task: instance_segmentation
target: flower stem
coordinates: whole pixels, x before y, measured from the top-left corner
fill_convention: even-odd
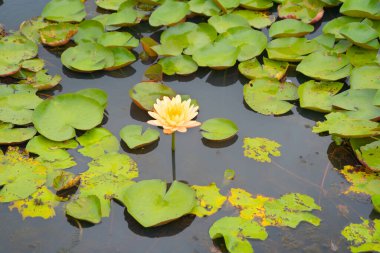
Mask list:
[[[176,140],[175,136],[175,132],[173,132],[172,135],[172,147],[171,148],[173,153],[175,150],[175,138]]]

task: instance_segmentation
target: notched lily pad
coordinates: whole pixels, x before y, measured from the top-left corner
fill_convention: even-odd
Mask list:
[[[129,49],[137,47],[139,45],[139,41],[131,34],[127,32],[107,32],[100,36],[97,42],[102,45],[106,47],[125,47]]]
[[[308,40],[305,38],[297,38],[292,37],[288,38],[280,38],[273,40],[268,43],[267,48],[268,58],[270,59],[282,61],[297,62],[301,61],[305,56],[317,50],[318,48],[318,43],[313,40]]]
[[[66,208],[66,214],[77,219],[87,221],[95,224],[100,222],[102,217],[101,209],[100,205],[100,201],[98,197],[94,195],[90,195],[88,196],[81,196],[77,199],[67,204],[65,210]]]
[[[165,25],[173,25],[185,19],[186,15],[189,14],[189,6],[187,2],[183,2],[171,0],[167,0],[161,5],[156,9],[153,11],[149,19],[149,23],[150,25],[155,27]]]
[[[222,141],[227,140],[231,138],[237,134],[238,130],[238,128],[236,124],[232,121],[228,119],[224,118],[214,118],[205,121],[200,128],[202,131],[202,136],[205,138],[209,140],[218,141]]]
[[[224,14],[226,15],[219,16],[215,16],[211,17],[208,21],[208,23],[214,27],[218,33],[222,33],[227,31],[229,29],[235,27],[248,27],[250,26],[248,22],[245,18],[235,14]]]
[[[244,152],[244,156],[255,160],[261,162],[271,162],[271,158],[269,156],[271,155],[275,157],[277,157],[281,156],[281,151],[280,153],[279,149],[282,145],[280,144],[275,141],[264,138],[259,137],[253,138],[246,137],[245,139],[244,137],[244,146],[243,144]]]
[[[127,145],[130,149],[134,149],[142,147],[150,144],[158,140],[160,136],[160,135],[158,131],[154,129],[148,128],[143,132],[143,127],[138,125],[127,125],[120,130],[120,135],[122,139]]]
[[[191,0],[187,3],[189,4],[190,11],[194,13],[201,14],[207,16],[213,16],[218,15],[221,11],[221,10],[216,3],[212,0]]]
[[[359,1],[351,0],[345,0],[342,5],[339,12],[347,16],[367,18],[375,19],[379,20],[380,18],[380,4],[378,1],[374,0],[363,0]]]
[[[119,151],[119,142],[117,138],[108,130],[104,128],[94,128],[85,133],[76,139],[83,148],[78,149],[78,152],[85,156],[93,158],[99,157],[108,153],[113,153]]]
[[[41,14],[42,17],[48,20],[59,22],[80,22],[85,18],[86,14],[85,7],[84,3],[80,0],[52,0],[46,4]]]
[[[21,67],[26,70],[28,71],[35,72],[41,71],[45,65],[45,64],[44,60],[37,58],[34,59],[26,60],[21,63]]]
[[[343,26],[340,30],[340,34],[347,39],[356,45],[367,49],[378,49],[380,48],[380,44],[378,40],[379,34],[379,33],[368,24],[363,22],[359,23],[360,22],[353,22]]]
[[[51,47],[60,46],[67,44],[70,40],[77,32],[77,26],[69,23],[57,23],[59,24],[55,24],[49,25],[39,30],[40,37],[41,41],[44,45],[53,46]]]
[[[326,34],[330,34],[334,35],[336,39],[344,39],[344,37],[340,32],[342,28],[343,27],[348,24],[352,23],[359,22],[362,20],[358,18],[344,16],[340,16],[326,23],[323,27],[323,33]]]
[[[283,19],[285,20],[278,21],[272,24],[269,30],[269,36],[276,38],[287,37],[302,37],[314,31],[314,27],[312,25],[306,24],[304,22],[292,19]]]
[[[162,66],[162,71],[167,75],[172,75],[176,74],[181,75],[188,75],[193,73],[197,71],[198,67],[198,66],[191,56],[185,55],[180,55],[178,56],[164,57],[158,61],[158,64]]]
[[[324,5],[321,1],[317,0],[284,0],[278,7],[278,11],[279,17],[283,18],[287,18],[298,19],[306,23],[315,23],[319,21],[323,17],[324,13],[323,5]]]
[[[257,29],[262,29],[269,26],[275,21],[276,17],[269,12],[260,11],[244,10],[236,10],[231,13],[237,15],[238,15],[246,19],[250,25],[251,26]]]
[[[84,42],[97,42],[98,39],[104,34],[105,30],[103,24],[98,21],[94,20],[85,20],[79,24],[77,28],[77,32],[73,38],[74,42],[78,44]]]
[[[34,127],[18,128],[13,128],[13,124],[0,123],[0,145],[20,144],[32,138],[37,132],[37,131]]]
[[[239,72],[247,78],[252,80],[258,78],[274,78],[280,81],[284,77],[289,66],[289,63],[280,61],[271,60],[264,57],[263,60],[263,65],[261,65],[257,58],[242,62],[238,66]]]
[[[230,45],[227,41],[221,42],[216,42],[200,49],[194,52],[193,56],[193,60],[200,66],[205,67],[207,66],[213,69],[220,70],[230,67],[234,66],[237,60],[239,53],[239,49]]]
[[[122,3],[123,3],[127,0],[96,0],[96,5],[101,8],[108,10],[110,10],[117,11]]]
[[[19,82],[21,84],[28,84],[39,90],[39,91],[51,89],[58,85],[62,79],[60,75],[56,75],[52,76],[46,73],[48,71],[46,70],[41,70],[37,72],[36,73],[29,76]]]

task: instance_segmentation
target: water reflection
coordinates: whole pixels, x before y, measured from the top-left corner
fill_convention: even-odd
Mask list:
[[[227,140],[223,141],[211,141],[204,138],[202,138],[202,143],[206,146],[210,148],[217,148],[215,149],[224,148],[233,145],[238,139],[238,135],[236,135],[231,138]]]
[[[159,140],[154,142],[153,143],[148,145],[141,148],[134,149],[130,149],[127,145],[122,139],[120,142],[121,149],[122,148],[125,152],[133,154],[146,154],[152,151],[156,148],[157,148],[158,144],[159,144]]]

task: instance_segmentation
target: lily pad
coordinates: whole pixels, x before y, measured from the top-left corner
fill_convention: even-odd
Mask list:
[[[328,22],[324,25],[322,29],[324,34],[330,34],[334,35],[336,39],[344,39],[344,37],[340,32],[342,28],[343,27],[348,24],[353,23],[359,22],[362,20],[358,18],[344,16],[340,16]]]
[[[351,138],[350,141],[352,147],[359,161],[365,166],[370,169],[374,171],[380,171],[380,141],[378,140],[373,139],[369,138],[360,139],[356,138]]]
[[[237,217],[223,217],[215,222],[210,228],[209,234],[212,239],[215,239],[223,237],[225,241],[226,247],[230,253],[253,253],[254,251],[251,245],[247,239],[254,239],[265,240],[268,236],[268,235],[264,227],[260,226],[257,222],[244,219]]]
[[[241,0],[239,5],[247,9],[254,10],[266,10],[272,7],[273,5],[273,1],[271,0]]]
[[[264,57],[263,59],[264,63],[262,66],[259,61],[255,58],[247,61],[241,62],[238,66],[239,72],[247,78],[252,80],[258,78],[274,78],[280,81],[284,77],[289,66],[289,63],[285,62],[277,61],[268,59]]]
[[[305,57],[297,67],[296,70],[309,77],[311,77],[319,80],[334,81],[344,78],[350,75],[350,72],[352,67],[347,56],[343,54],[339,54],[322,52],[318,51],[311,54]]]
[[[163,4],[153,11],[149,19],[149,24],[154,27],[165,25],[172,25],[178,23],[186,18],[186,15],[190,14],[189,13],[189,6],[187,2],[183,2],[171,0],[166,0]]]
[[[202,186],[194,185],[191,187],[195,190],[197,203],[196,205],[191,212],[199,217],[210,216],[218,211],[222,206],[226,200],[227,198],[219,193],[220,189],[217,187],[215,183],[211,183],[211,184],[207,186]]]
[[[278,11],[279,17],[283,18],[287,18],[298,19],[306,23],[315,23],[319,21],[323,17],[324,11],[323,6],[325,5],[321,1],[317,0],[284,0],[278,7]]]
[[[186,75],[191,74],[197,71],[198,67],[198,66],[191,56],[185,55],[178,55],[180,56],[176,56],[166,57],[161,59],[157,62],[162,66],[162,71],[167,75],[172,75],[176,74],[181,75]]]
[[[171,88],[161,83],[155,82],[142,82],[137,84],[129,91],[129,95],[135,104],[140,108],[144,110],[149,111],[153,110],[153,106],[157,99],[160,99],[165,96],[171,97],[176,95],[176,92]]]
[[[4,127],[4,123],[0,123],[0,145],[19,144],[24,142],[32,138],[37,132],[37,131],[34,127],[20,128],[13,128],[13,124],[7,124],[6,123],[7,127]]]
[[[378,41],[379,33],[368,24],[367,24],[363,22],[359,23],[360,22],[353,22],[343,26],[340,30],[341,35],[342,35],[347,39],[356,45],[367,49],[379,49],[380,45]]]
[[[98,39],[98,43],[106,47],[125,47],[129,49],[137,47],[139,45],[139,41],[131,34],[127,32],[106,32],[108,33],[103,33]]]
[[[235,177],[235,171],[232,169],[226,169],[224,172],[224,180],[233,180]]]
[[[90,195],[88,196],[81,196],[77,199],[67,204],[65,210],[66,210],[66,214],[77,219],[87,221],[95,224],[100,222],[102,217],[101,209],[100,205],[100,201],[98,197],[94,195]]]
[[[52,0],[46,4],[41,14],[42,17],[46,19],[51,21],[62,22],[79,22],[83,20],[86,16],[85,5],[81,0]]]
[[[123,3],[127,0],[96,0],[96,5],[101,8],[108,10],[110,10],[117,11],[122,3]]]
[[[41,71],[45,65],[45,64],[44,60],[37,58],[34,59],[26,60],[21,63],[21,67],[26,70],[28,71],[35,72]]]
[[[370,50],[355,46],[353,46],[348,49],[346,54],[349,59],[351,64],[356,67],[358,67],[376,62],[377,58],[377,50]]]
[[[380,4],[378,1],[374,0],[363,0],[359,1],[351,0],[345,0],[342,5],[339,12],[347,16],[367,18],[375,19],[379,20],[380,18]]]
[[[232,121],[228,119],[224,118],[212,118],[214,119],[205,120],[207,121],[203,122],[201,128],[203,137],[209,140],[218,141],[222,141],[227,140],[231,138],[237,134],[238,130],[238,128],[236,124]]]
[[[158,45],[158,42],[153,39],[149,37],[144,37],[140,39],[141,44],[143,49],[149,56],[150,57],[157,57],[157,53],[150,47]]]
[[[196,203],[194,190],[185,184],[177,181],[174,181],[167,192],[167,182],[155,179],[152,180],[143,180],[131,186],[126,190],[124,195],[121,200],[126,206],[128,211],[142,226],[146,227],[159,226],[168,223],[185,215],[191,212]]]
[[[136,57],[131,51],[124,47],[111,47],[110,50],[113,54],[114,58],[114,62],[113,66],[109,67],[106,67],[105,70],[110,71],[122,68],[127,66],[131,64],[136,61]]]
[[[38,47],[36,43],[30,40],[23,36],[19,35],[10,35],[12,36],[7,36],[0,39],[0,63],[19,64],[23,60],[27,60],[33,58],[37,55],[38,51]],[[1,76],[1,71],[0,74]]]
[[[95,43],[80,43],[78,46],[69,48],[62,53],[61,60],[64,66],[70,69],[83,72],[91,72],[114,66],[114,58],[113,54],[111,50],[99,44]]]
[[[293,83],[287,82],[280,82],[276,79],[262,78],[258,78],[244,85],[243,92],[244,99],[248,106],[253,110],[259,113],[266,115],[278,115],[283,114],[289,111],[294,105],[286,101],[289,101],[298,99],[297,88]]]
[[[211,68],[219,70],[234,66],[237,60],[239,53],[239,49],[233,46],[231,46],[228,42],[224,41],[225,42],[216,42],[200,49],[193,53],[193,60],[200,66],[205,67],[207,66]]]
[[[267,48],[268,58],[274,60],[294,62],[298,62],[302,60],[305,56],[317,50],[318,46],[317,42],[313,40],[308,40],[305,38],[299,38],[292,37],[288,38],[280,38],[273,40],[268,43]]]
[[[374,219],[370,225],[370,221],[362,218],[362,223],[352,223],[347,226],[343,229],[341,233],[351,244],[350,248],[351,252],[380,252],[380,241],[378,237],[379,232],[380,228],[380,219]]]
[[[251,59],[261,54],[264,50],[267,45],[267,38],[264,33],[253,29],[249,27],[234,27],[229,29],[223,33],[216,39],[216,43],[225,43],[237,48],[239,50],[238,59],[239,61],[243,61]]]
[[[201,14],[207,16],[213,16],[218,15],[221,11],[221,10],[216,3],[212,0],[191,0],[187,3],[189,4],[190,11],[194,13]]]
[[[103,24],[98,21],[94,20],[86,20],[82,22],[81,22],[77,28],[77,32],[73,38],[74,42],[78,44],[84,42],[97,42],[100,37],[104,34],[105,30]]]
[[[326,120],[327,121],[319,122],[314,126],[312,131],[315,133],[329,132],[330,136],[333,134],[342,137],[355,137],[353,138],[368,137],[378,135],[380,134],[380,125],[377,123],[369,120],[361,119],[357,119],[351,118],[347,115],[343,113],[339,112],[333,112],[325,116]]]
[[[351,89],[376,89],[380,90],[380,66],[378,65],[372,64],[374,65],[366,65],[355,68],[352,70],[350,78],[350,85]]]
[[[35,217],[40,217],[46,219],[52,218],[55,216],[55,212],[54,208],[59,205],[59,204],[62,199],[49,190],[46,186],[40,188],[28,198],[22,200],[18,200],[12,203],[9,207],[10,211],[16,208],[21,215],[23,219],[30,217],[34,218]]]
[[[24,80],[22,80],[18,83],[23,84],[29,84],[40,91],[43,90],[47,90],[52,88],[58,85],[62,79],[60,75],[56,75],[52,76],[48,74],[46,74],[47,70],[42,70],[35,73],[35,74],[28,77]]]
[[[36,136],[29,141],[26,147],[26,150],[31,153],[37,154],[42,159],[47,161],[66,160],[72,156],[64,149],[72,149],[77,148],[78,144],[75,140],[69,140],[61,142],[52,141],[42,136]]]
[[[217,37],[217,33],[214,27],[207,23],[199,23],[196,28],[192,32],[188,33],[186,37],[187,39],[187,44],[184,53],[188,55],[192,55],[193,53],[199,49],[212,43]]]
[[[95,20],[101,23],[107,32],[108,31],[114,31],[120,29],[121,27],[116,26],[108,25],[108,21],[109,17],[113,14],[100,14],[102,15],[98,15],[92,18],[92,20]]]
[[[117,138],[108,130],[104,128],[94,128],[77,138],[77,140],[82,147],[84,148],[78,149],[78,152],[85,156],[93,158],[99,157],[108,153],[113,153],[119,151],[119,142]]]
[[[160,64],[153,64],[146,69],[144,73],[144,77],[147,78],[148,81],[159,82],[160,82],[163,80],[163,76],[162,67]]]
[[[143,132],[143,127],[138,125],[127,125],[120,130],[120,135],[122,139],[127,145],[130,149],[134,149],[142,147],[150,144],[158,140],[160,136],[159,132],[157,130],[149,128]]]
[[[106,24],[107,26],[126,27],[135,25],[141,22],[145,15],[144,13],[135,9],[135,7],[137,3],[137,1],[133,0],[129,0],[127,1],[126,1],[120,5],[118,11],[115,13],[113,13],[108,16]]]
[[[352,193],[361,194],[365,194],[371,196],[380,194],[380,185],[379,174],[375,172],[366,170],[366,169],[358,167],[354,167],[350,165],[346,165],[343,169],[337,171],[344,176],[344,177],[350,184],[349,188],[342,193],[347,194]]]
[[[57,46],[61,46],[67,44],[70,40],[77,32],[77,26],[69,23],[57,23],[59,24],[55,24],[49,25],[39,30],[41,42],[45,45],[51,46],[53,47]]]
[[[240,2],[240,0],[213,0],[221,10],[223,10],[224,13],[228,13],[230,9],[231,10],[239,6]]]
[[[333,101],[333,96],[339,92],[343,87],[343,83],[339,82],[318,82],[311,80],[301,84],[298,88],[298,92],[300,99],[300,107],[321,112],[331,112],[333,108],[332,109]]]
[[[269,26],[275,21],[276,17],[269,12],[258,11],[246,10],[236,10],[231,13],[237,15],[238,15],[246,19],[250,25],[250,26],[255,28],[258,29],[262,29]]]
[[[39,30],[47,26],[49,24],[48,23],[44,21],[42,17],[36,17],[29,20],[23,21],[20,25],[19,30],[21,34],[30,40],[36,43],[40,42],[39,41],[40,36],[39,34]]]
[[[1,166],[0,169],[0,184],[2,187],[0,191],[0,202],[9,202],[24,199],[28,197],[38,190],[46,181],[47,169],[38,162],[33,159],[28,157],[27,153],[21,153],[17,147],[14,148],[10,147],[5,155],[0,153]]]
[[[244,152],[244,156],[255,160],[261,162],[271,162],[271,158],[269,156],[271,155],[275,157],[277,157],[281,156],[281,153],[278,148],[282,146],[280,144],[275,141],[264,138],[259,137],[253,138],[247,137],[245,138],[244,139],[244,146],[243,144]]]
[[[269,30],[269,36],[276,38],[287,37],[302,37],[314,31],[314,27],[312,25],[306,24],[304,22],[292,19],[283,19],[285,20],[278,21],[272,24]]]
[[[104,109],[97,101],[79,94],[63,94],[53,97],[52,99],[46,100],[39,105],[34,112],[33,117],[33,122],[38,132],[49,139],[56,141],[64,141],[73,138],[76,134],[75,129],[82,130],[87,130],[93,128],[102,122]]]
[[[229,29],[235,27],[248,27],[250,26],[248,22],[245,18],[235,14],[224,14],[226,15],[218,16],[213,16],[209,18],[208,23],[214,27],[218,33],[223,33],[227,31]]]
[[[87,97],[94,100],[100,104],[103,108],[105,108],[107,107],[108,95],[104,90],[97,88],[88,88],[86,89],[79,90],[75,93],[86,97]]]

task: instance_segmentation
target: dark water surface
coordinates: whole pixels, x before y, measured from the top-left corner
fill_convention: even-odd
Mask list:
[[[360,216],[373,218],[372,209],[369,198],[361,196],[347,196],[340,193],[349,185],[333,168],[350,158],[350,154],[334,147],[329,136],[322,137],[312,133],[311,128],[317,120],[323,119],[323,115],[295,107],[291,113],[280,117],[264,116],[253,112],[244,105],[242,93],[243,85],[247,80],[240,76],[236,68],[223,71],[213,71],[201,68],[196,74],[186,77],[166,77],[165,82],[181,94],[188,94],[197,99],[200,105],[200,113],[197,119],[201,122],[214,117],[224,117],[235,121],[240,129],[238,137],[228,143],[218,145],[202,140],[199,129],[191,129],[187,134],[177,134],[176,168],[177,179],[193,184],[204,185],[215,182],[222,187],[224,170],[230,168],[236,170],[236,178],[231,184],[222,188],[223,193],[227,194],[229,187],[241,187],[252,193],[276,197],[289,192],[298,192],[310,195],[322,206],[322,211],[313,212],[323,220],[318,228],[303,222],[297,229],[279,228],[267,228],[269,236],[265,241],[251,241],[256,252],[347,252],[347,244],[339,232],[351,222],[360,222]],[[125,212],[124,208],[113,201],[111,216],[102,220],[101,224],[94,226],[82,223],[83,229],[79,229],[77,223],[64,216],[63,205],[56,208],[56,217],[49,220],[27,218],[24,222],[16,211],[9,212],[7,204],[0,204],[0,252],[20,253],[116,252],[141,253],[149,252],[170,253],[196,253],[219,252],[208,235],[208,229],[215,220],[227,215],[238,215],[237,211],[226,204],[216,215],[206,218],[185,217],[177,221],[158,228],[144,229]],[[59,54],[40,46],[39,57],[46,60],[49,73],[62,75],[61,89],[55,89],[54,94],[61,92],[72,92],[84,88],[95,87],[103,89],[109,94],[108,119],[104,126],[117,136],[120,129],[127,124],[144,124],[150,117],[133,105],[127,93],[131,87],[142,80],[143,72],[148,67],[139,61],[124,69],[111,72],[99,72],[91,74],[78,74],[64,68],[60,62]],[[139,153],[133,153],[122,144],[123,149],[138,163],[140,171],[140,180],[158,178],[170,182],[172,178],[172,170],[170,144],[171,138],[162,134],[159,143]],[[10,30],[16,30],[22,21],[39,15],[48,0],[0,0],[0,21]],[[265,137],[281,143],[282,157],[274,158],[272,163],[260,163],[243,156],[242,142],[244,137]],[[89,160],[76,153],[78,166],[70,170],[77,173],[87,169],[86,164]],[[132,32],[139,37],[141,31],[150,32],[146,23],[133,28]],[[90,16],[96,15],[93,1],[89,0],[87,4]],[[295,76],[290,73],[289,79],[297,83],[305,81],[305,77]],[[334,12],[328,12],[325,18],[327,20],[334,16]],[[320,27],[315,34],[320,33]]]

